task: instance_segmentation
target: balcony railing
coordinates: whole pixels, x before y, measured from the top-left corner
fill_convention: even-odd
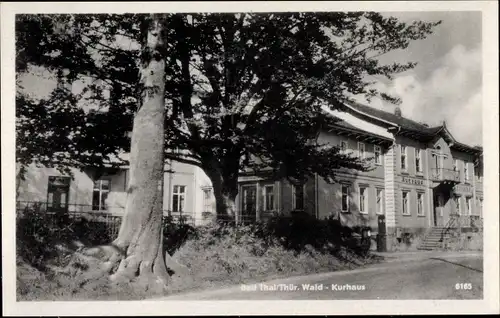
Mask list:
[[[431,169],[431,179],[437,181],[447,181],[460,182],[460,172],[452,169],[438,168],[433,168],[435,169]]]

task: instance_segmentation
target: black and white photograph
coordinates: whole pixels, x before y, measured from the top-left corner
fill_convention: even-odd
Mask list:
[[[498,288],[498,5],[495,1],[433,2],[265,2],[63,3],[2,3],[2,227],[3,301],[10,315],[89,315],[128,314],[145,315],[254,314],[499,313]]]

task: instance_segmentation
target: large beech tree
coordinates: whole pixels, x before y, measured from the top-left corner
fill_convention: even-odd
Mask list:
[[[319,144],[315,139],[319,128],[332,122],[320,109],[324,104],[332,108],[356,95],[378,96],[396,102],[393,98],[370,88],[370,79],[379,76],[388,78],[415,67],[414,63],[382,65],[377,58],[390,51],[406,48],[411,41],[425,38],[439,22],[430,23],[419,21],[409,24],[373,12],[180,14],[148,15],[20,15],[16,22],[17,73],[29,72],[32,66],[39,66],[59,74],[61,69],[70,70],[61,80],[72,82],[84,78],[88,84],[79,97],[64,89],[49,100],[33,101],[19,89],[17,103],[17,156],[23,165],[33,162],[65,168],[76,163],[81,167],[90,165],[101,166],[112,156],[124,151],[130,152],[131,179],[128,188],[126,215],[115,244],[124,252],[117,271],[122,276],[148,275],[165,276],[166,270],[161,258],[160,226],[161,206],[158,183],[161,178],[163,160],[169,159],[200,166],[213,182],[218,218],[234,217],[238,175],[246,169],[276,178],[289,178],[300,181],[316,174],[332,182],[337,168],[367,169],[365,163],[339,152],[338,147]],[[100,107],[91,113],[79,106],[83,101]],[[59,155],[53,158],[47,157],[48,150]],[[132,129],[131,144],[125,135]]]

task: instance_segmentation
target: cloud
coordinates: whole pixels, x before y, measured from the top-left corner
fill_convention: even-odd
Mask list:
[[[390,84],[378,83],[374,85],[375,88],[401,98],[403,102],[400,106],[404,116],[414,120],[424,122],[430,125],[439,125],[444,119],[450,131],[458,141],[473,145],[482,144],[482,73],[481,50],[479,46],[468,50],[462,45],[456,45],[446,54],[438,60],[437,66],[434,70],[430,70],[429,75],[425,79],[420,79],[415,72],[410,72],[405,75],[398,77]],[[379,100],[373,100],[370,104],[374,107],[391,111],[395,108]]]

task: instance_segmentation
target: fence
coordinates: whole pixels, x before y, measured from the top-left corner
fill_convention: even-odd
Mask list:
[[[93,227],[98,231],[106,230],[111,237],[116,237],[119,231],[124,213],[124,207],[108,207],[108,211],[98,211],[92,210],[92,205],[78,204],[70,204],[56,209],[47,202],[31,201],[16,201],[16,215],[18,222],[30,218],[34,222],[30,222],[31,226],[21,229],[24,234],[31,235],[37,233],[42,224],[45,227],[50,227],[59,228],[64,227],[73,228],[78,224],[86,223],[88,226]],[[165,209],[162,222],[164,227],[168,223],[195,225],[197,220],[193,217],[191,213],[171,213]]]

